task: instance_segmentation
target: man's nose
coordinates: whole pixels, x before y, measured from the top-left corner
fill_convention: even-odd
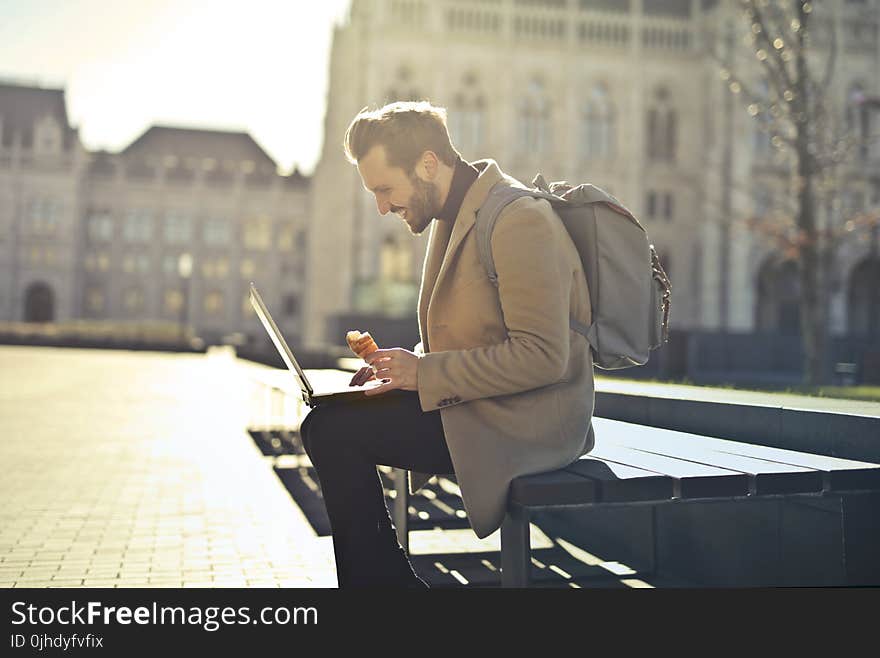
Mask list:
[[[391,205],[389,201],[382,199],[377,196],[376,198],[377,208],[380,215],[384,215],[388,213],[391,207]]]

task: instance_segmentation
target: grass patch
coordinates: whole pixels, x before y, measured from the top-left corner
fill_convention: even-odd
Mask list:
[[[795,385],[778,386],[755,384],[728,383],[714,384],[701,384],[686,378],[677,380],[645,379],[632,379],[597,375],[596,378],[608,381],[618,381],[632,383],[641,383],[694,386],[710,388],[736,390],[748,392],[764,393],[768,392],[786,394],[803,395],[822,398],[845,399],[873,402],[880,402],[880,386],[874,385],[832,386],[817,386]]]

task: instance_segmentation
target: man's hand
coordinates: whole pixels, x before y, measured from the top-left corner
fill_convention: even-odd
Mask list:
[[[374,369],[370,366],[365,366],[357,371],[350,382],[349,386],[361,386],[375,378]]]
[[[376,378],[385,381],[382,385],[364,392],[368,396],[380,394],[395,389],[414,391],[418,390],[418,364],[420,357],[411,351],[401,348],[393,348],[389,349],[380,349],[369,354],[364,360],[373,368]]]

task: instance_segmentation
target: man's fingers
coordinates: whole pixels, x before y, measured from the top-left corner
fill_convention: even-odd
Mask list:
[[[399,388],[398,384],[392,380],[391,380],[379,386],[365,391],[365,395],[369,396],[376,395],[398,388]]]
[[[376,361],[385,360],[390,360],[394,350],[388,349],[380,349],[369,354],[364,357],[364,359],[368,364],[373,365]]]
[[[374,378],[373,368],[369,366],[365,366],[358,370],[353,377],[349,385],[352,386],[360,386]]]

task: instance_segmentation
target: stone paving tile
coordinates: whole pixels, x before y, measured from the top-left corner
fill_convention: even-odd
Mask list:
[[[279,586],[282,572],[290,586],[336,586],[332,545],[317,536],[244,430],[263,411],[264,389],[253,382],[254,371],[270,370],[220,353],[205,355],[0,346],[0,460],[6,468],[0,486],[0,587],[162,586]]]

